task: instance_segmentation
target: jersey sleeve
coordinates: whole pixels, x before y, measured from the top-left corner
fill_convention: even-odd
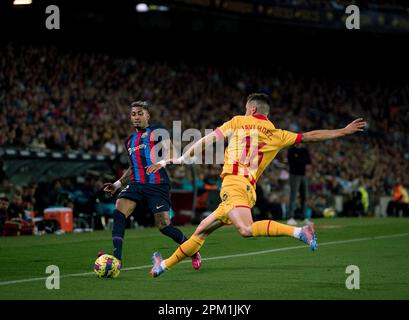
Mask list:
[[[230,120],[226,122],[215,130],[216,134],[219,138],[225,138],[231,135],[236,128],[237,124],[236,123],[236,117],[235,117]]]
[[[290,131],[284,130],[279,129],[278,132],[279,137],[281,141],[281,147],[283,148],[297,144],[298,144],[301,142],[302,138],[302,133],[295,133]]]

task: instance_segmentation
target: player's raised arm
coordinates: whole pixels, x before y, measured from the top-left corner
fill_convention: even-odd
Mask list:
[[[218,140],[223,140],[227,137],[231,135],[233,130],[237,127],[236,121],[237,117],[235,117],[230,120],[226,122],[221,126],[217,128],[209,134],[199,140],[190,147],[181,157],[176,160],[175,164],[185,163],[189,159],[194,156],[197,151],[201,152]]]
[[[366,122],[362,118],[358,118],[350,123],[345,127],[341,129],[327,130],[316,130],[307,132],[303,134],[301,142],[316,142],[328,140],[337,138],[353,134],[360,131],[364,131],[365,125],[366,127]]]
[[[219,139],[223,138],[223,135],[218,134],[217,130],[203,137],[192,145],[182,156],[176,159],[172,158],[162,160],[148,167],[146,171],[149,174],[154,173],[162,167],[164,167],[168,164],[181,164],[185,163],[194,156],[195,153],[199,151],[201,152],[207,148],[207,147],[212,146],[215,141]]]
[[[219,137],[216,131],[214,131],[203,137],[195,143],[179,158],[174,162],[172,163],[178,164],[182,164],[186,162],[189,159],[193,158],[196,153],[196,152],[200,152],[204,151],[207,147],[212,146],[215,141]]]

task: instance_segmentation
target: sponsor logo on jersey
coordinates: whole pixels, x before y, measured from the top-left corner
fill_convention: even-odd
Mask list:
[[[128,154],[131,155],[133,151],[134,152],[137,151],[137,150],[146,148],[146,145],[144,144],[140,144],[142,145],[139,145],[133,148],[128,148]]]

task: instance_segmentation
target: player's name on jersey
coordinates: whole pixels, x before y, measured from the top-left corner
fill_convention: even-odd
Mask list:
[[[263,126],[259,125],[244,125],[240,127],[242,128],[240,129],[247,130],[257,130],[257,131],[262,133],[266,135],[266,136],[270,138],[273,134],[272,130],[269,129]]]

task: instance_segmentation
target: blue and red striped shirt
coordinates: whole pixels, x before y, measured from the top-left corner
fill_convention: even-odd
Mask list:
[[[156,125],[152,125],[136,132],[126,139],[125,143],[125,147],[128,153],[131,165],[131,182],[156,184],[169,183],[169,178],[166,171],[163,167],[155,173],[148,175],[146,172],[146,167],[157,162],[156,156],[157,158],[156,150],[153,150],[156,145],[161,142],[161,138],[155,142],[154,129],[165,129]]]

